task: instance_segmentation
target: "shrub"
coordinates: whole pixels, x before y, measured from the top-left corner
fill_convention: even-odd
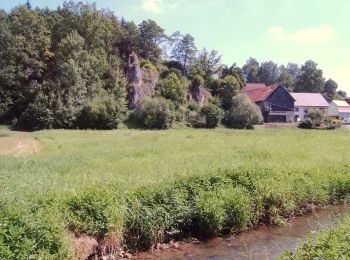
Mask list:
[[[249,211],[249,200],[242,189],[230,187],[222,187],[215,187],[213,191],[202,191],[195,197],[195,206],[197,210],[195,222],[197,226],[196,229],[200,236],[205,238],[217,235],[223,232],[226,233],[230,233],[234,230],[239,230],[248,224],[250,216]]]
[[[176,103],[181,104],[185,102],[185,95],[186,97],[185,91],[185,87],[175,73],[170,73],[166,78],[159,80],[159,81],[157,85],[157,90],[161,96],[166,97],[164,98],[169,99]]]
[[[83,129],[112,129],[120,127],[123,123],[126,117],[126,108],[125,104],[118,104],[116,100],[111,96],[106,96],[102,97],[97,97],[85,105],[81,111],[76,124],[78,128]]]
[[[206,126],[206,119],[200,112],[194,111],[190,111],[187,117],[187,119],[191,126],[195,128],[205,128]]]
[[[86,191],[80,194],[70,198],[67,202],[67,221],[69,230],[77,234],[86,234],[101,238],[105,237],[114,233],[122,234],[124,217],[124,208],[120,206],[123,202],[122,198],[117,193],[107,192],[107,189],[93,190]]]
[[[205,119],[206,127],[209,128],[214,128],[218,126],[218,124],[220,121],[223,113],[221,109],[217,106],[209,103],[203,106],[200,111],[201,115],[206,118]]]
[[[151,129],[166,129],[170,128],[174,120],[174,106],[172,102],[163,98],[154,98],[152,99],[143,99],[135,110],[133,114],[133,119],[138,126]]]
[[[253,103],[250,100],[245,94],[240,94],[232,98],[232,103],[231,107],[225,114],[223,119],[223,123],[228,127],[232,128],[245,129],[252,129],[254,124],[260,124],[263,120],[260,109]]]
[[[54,119],[53,113],[49,106],[47,98],[41,95],[39,95],[34,102],[30,104],[20,117],[17,123],[16,127],[18,127],[26,130],[33,131],[44,129],[48,129],[52,128],[53,123]]]
[[[306,119],[301,121],[298,125],[299,128],[306,129],[311,129],[315,126],[314,125],[311,119],[309,118]]]
[[[323,114],[322,113],[319,109],[311,109],[313,110],[309,110],[307,114],[308,118],[312,119],[311,120],[314,124],[319,126],[319,125],[322,121],[324,118]]]
[[[62,226],[51,210],[47,209],[36,209],[35,213],[33,212],[18,212],[5,208],[0,202],[0,259],[68,259],[72,257]]]

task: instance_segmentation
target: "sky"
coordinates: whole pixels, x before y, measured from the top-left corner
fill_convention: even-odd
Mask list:
[[[235,63],[241,67],[249,57],[255,57],[259,62],[271,60],[279,64],[286,64],[290,62],[301,64],[310,59],[314,60],[322,70],[326,79],[331,78],[337,82],[340,89],[350,92],[350,0],[196,0],[96,0],[97,8],[107,8],[114,12],[117,16],[132,20],[137,24],[146,19],[154,19],[169,35],[176,31],[191,34],[195,38],[197,47],[217,50],[222,56],[222,63],[229,65]],[[32,6],[55,8],[64,2],[61,0],[30,0]],[[0,8],[8,11],[19,4],[23,4],[27,0],[0,0]]]

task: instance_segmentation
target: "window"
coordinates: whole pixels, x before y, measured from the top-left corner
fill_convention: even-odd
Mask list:
[[[308,112],[308,110],[304,110],[304,113],[307,114]]]
[[[309,117],[306,115],[304,115],[304,119],[307,119]]]
[[[299,108],[297,107],[295,107],[295,112],[299,112]]]

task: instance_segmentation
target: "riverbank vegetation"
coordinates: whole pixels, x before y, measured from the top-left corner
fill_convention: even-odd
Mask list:
[[[341,202],[350,194],[350,155],[347,146],[350,136],[347,130],[324,131],[293,129],[259,129],[252,131],[221,129],[214,130],[192,129],[171,129],[167,131],[146,131],[122,129],[115,131],[94,131],[60,130],[41,131],[30,134],[40,145],[40,150],[34,155],[14,157],[10,155],[0,156],[0,205],[1,209],[0,242],[0,258],[75,258],[74,240],[84,235],[98,240],[101,251],[121,247],[127,250],[146,249],[158,242],[167,242],[171,239],[182,239],[191,236],[203,238],[232,233],[260,223],[280,223],[292,216],[304,213],[307,209],[306,204],[326,205]]]
[[[317,234],[312,236],[307,240],[299,246],[295,253],[289,252],[285,252],[281,259],[287,260],[288,259],[294,260],[299,259],[350,259],[350,216],[348,215],[340,221],[336,227],[332,228],[327,228],[323,231]]]

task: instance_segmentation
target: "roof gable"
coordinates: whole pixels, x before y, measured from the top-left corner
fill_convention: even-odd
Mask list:
[[[266,100],[273,92],[279,88],[283,88],[284,91],[294,100],[294,99],[290,94],[283,86],[279,85],[266,86],[264,83],[248,83],[244,89],[243,88],[242,93],[246,94],[251,100],[253,102],[262,102]]]

